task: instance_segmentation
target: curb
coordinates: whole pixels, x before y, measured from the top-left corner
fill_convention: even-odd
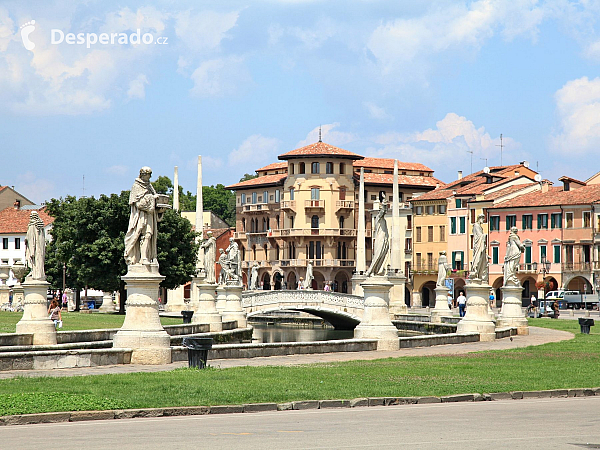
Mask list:
[[[218,414],[251,413],[270,411],[285,411],[350,408],[381,406],[397,406],[401,405],[470,402],[554,398],[574,398],[600,396],[600,387],[594,388],[560,389],[535,391],[518,391],[494,393],[483,393],[459,394],[439,397],[431,396],[409,397],[381,397],[329,400],[309,400],[280,403],[261,403],[234,405],[192,406],[114,410],[57,412],[0,416],[0,426],[21,425],[99,420],[142,418],[147,417],[167,417]]]

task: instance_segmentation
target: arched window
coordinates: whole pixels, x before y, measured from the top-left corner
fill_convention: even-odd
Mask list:
[[[320,172],[320,163],[318,162],[313,162],[311,165],[311,173],[314,174],[319,174]]]
[[[346,242],[342,243],[342,252],[341,259],[347,259],[347,257]]]
[[[246,219],[244,218],[242,218],[242,231],[244,231],[245,233],[246,229]]]
[[[267,245],[265,244],[264,243],[263,248],[266,262],[267,261],[269,260],[268,255]]]
[[[319,219],[318,215],[313,215],[311,219],[311,228],[316,229],[314,228],[319,228]]]
[[[275,244],[275,248],[276,258],[275,258],[278,262],[280,258],[280,248],[278,244]]]
[[[344,224],[345,220],[344,216],[340,216],[339,219],[339,228],[342,229],[344,228]]]
[[[267,229],[267,222],[266,218],[263,218],[262,223],[262,231],[266,231]]]
[[[270,225],[270,219],[268,216],[266,219],[266,230],[269,230],[271,228]]]
[[[280,227],[280,219],[279,215],[276,215],[276,226],[278,230]]]
[[[299,163],[299,174],[305,174],[305,164],[306,163],[303,162]]]
[[[253,245],[252,248],[253,256],[253,260],[255,261],[257,260],[256,255],[256,245]]]

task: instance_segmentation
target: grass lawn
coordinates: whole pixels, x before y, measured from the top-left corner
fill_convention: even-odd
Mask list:
[[[63,326],[62,331],[67,331],[91,329],[119,328],[122,326],[125,316],[111,313],[90,313],[62,312]],[[21,319],[23,313],[0,311],[0,333],[14,333],[17,322]],[[177,318],[163,317],[160,322],[164,325],[171,325],[182,324],[182,318]]]
[[[589,387],[600,386],[600,330],[589,335],[580,335],[577,321],[542,319],[530,319],[532,325],[571,331],[577,334],[573,340],[522,349],[482,352],[458,356],[390,358],[373,361],[360,361],[287,367],[244,367],[206,370],[180,369],[169,372],[125,374],[62,378],[19,378],[0,381],[0,392],[14,394],[0,394],[0,415],[31,412],[199,405],[236,404],[254,402],[278,402],[312,399],[345,399],[374,396],[399,396],[446,395],[462,393]]]

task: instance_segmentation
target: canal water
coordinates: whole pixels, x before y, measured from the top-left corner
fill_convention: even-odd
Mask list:
[[[253,329],[252,343],[302,342],[307,342],[331,340],[349,339],[353,338],[353,330],[336,330],[331,327],[326,327],[319,325],[286,324],[278,323],[274,324],[260,323],[250,323]]]

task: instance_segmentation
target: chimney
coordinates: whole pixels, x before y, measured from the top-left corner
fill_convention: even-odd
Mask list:
[[[462,170],[459,170],[458,173],[458,180],[462,179],[463,178],[463,174]]]
[[[15,210],[20,210],[21,205],[20,200],[16,199],[13,205],[13,206]]]
[[[543,193],[547,193],[549,189],[549,184],[546,182],[541,182],[541,192]]]

